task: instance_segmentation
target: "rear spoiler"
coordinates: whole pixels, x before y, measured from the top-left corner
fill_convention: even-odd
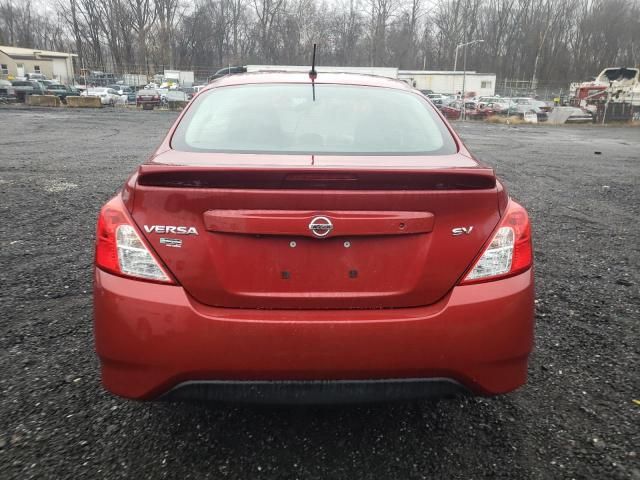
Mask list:
[[[139,167],[137,181],[139,186],[182,188],[251,189],[288,189],[369,190],[466,190],[493,189],[496,185],[495,174],[491,168],[419,169],[394,170],[390,169],[372,169],[362,170],[356,169],[292,168],[272,169],[224,167],[158,166],[145,164]]]

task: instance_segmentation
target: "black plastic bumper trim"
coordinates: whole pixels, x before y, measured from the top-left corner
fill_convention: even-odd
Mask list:
[[[401,401],[467,395],[472,394],[469,390],[454,380],[447,378],[411,378],[407,379],[344,380],[294,381],[191,381],[180,383],[159,398],[159,400],[177,401],[194,400],[219,402],[273,404],[340,404],[397,401]]]

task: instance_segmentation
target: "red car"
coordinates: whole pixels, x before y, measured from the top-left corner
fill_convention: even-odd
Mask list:
[[[474,104],[472,108],[466,110],[465,114],[467,118],[477,120],[483,120],[490,116],[496,115],[497,111],[493,109],[490,105],[480,105]]]
[[[145,109],[151,109],[155,106],[160,106],[162,102],[160,94],[157,90],[153,89],[141,89],[136,95],[136,107],[141,106]]]
[[[460,102],[451,102],[450,104],[444,105],[440,107],[440,110],[447,120],[457,120],[461,118],[462,112],[462,108]]]
[[[104,386],[113,393],[133,399],[184,398],[281,402],[344,402],[465,393],[493,395],[512,391],[525,383],[533,339],[534,293],[530,223],[525,209],[509,197],[493,170],[474,158],[434,106],[418,92],[398,81],[368,76],[321,73],[313,83],[307,75],[295,73],[255,73],[223,77],[200,92],[184,110],[154,154],[126,182],[119,193],[103,206],[98,219],[95,267],[95,337]]]
[[[479,106],[473,102],[466,102],[465,116],[469,119],[484,119],[489,116],[495,115],[496,111],[486,106]],[[457,120],[461,118],[462,114],[462,102],[456,101],[444,106],[440,107],[440,110],[445,117],[446,118],[452,120]]]

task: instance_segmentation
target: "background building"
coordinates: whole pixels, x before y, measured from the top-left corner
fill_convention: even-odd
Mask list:
[[[455,94],[463,90],[463,71],[419,71],[399,70],[397,78],[405,81],[419,90],[431,90],[435,93],[451,94]],[[467,71],[466,76],[464,89],[468,93],[474,92],[476,96],[493,96],[495,93],[496,81],[496,75],[491,73],[477,73],[474,71]]]
[[[27,74],[38,73],[45,75],[49,79],[54,79],[58,80],[62,83],[69,84],[73,83],[74,74],[73,63],[73,57],[78,55],[67,53],[50,51],[35,49],[31,49],[0,45],[0,78],[12,78],[23,77]]]

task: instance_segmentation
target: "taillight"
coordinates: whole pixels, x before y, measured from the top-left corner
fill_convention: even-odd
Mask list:
[[[97,267],[118,275],[162,283],[174,283],[141,237],[129,216],[120,198],[116,196],[101,209],[97,227],[95,263]]]
[[[533,261],[531,231],[528,215],[525,209],[520,205],[512,200],[510,200],[504,215],[499,224],[491,240],[473,267],[464,278],[461,284],[477,283],[499,279],[522,273],[531,267]]]

